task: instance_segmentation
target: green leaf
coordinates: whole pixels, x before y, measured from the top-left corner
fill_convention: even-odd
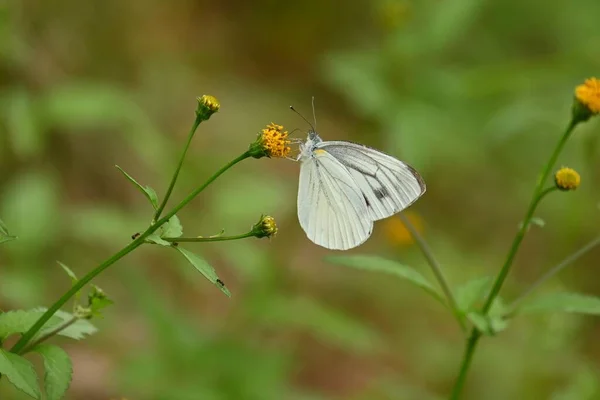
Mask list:
[[[180,237],[183,233],[183,229],[179,219],[176,215],[172,216],[159,230],[161,230],[161,237]]]
[[[0,239],[0,244],[11,241],[17,239],[17,237],[15,236],[1,236]]]
[[[40,399],[41,395],[37,380],[37,376],[32,364],[24,358],[16,354],[11,353],[5,350],[0,348],[0,374],[6,375],[10,383],[11,383],[18,389],[36,399]]]
[[[425,277],[412,268],[394,261],[376,256],[366,255],[353,255],[351,256],[334,256],[326,257],[326,260],[332,263],[354,268],[368,271],[381,272],[393,275],[400,278],[405,279],[424,290],[431,295],[437,300],[445,304],[443,297],[439,291],[427,281]]]
[[[179,219],[175,214],[157,230],[146,238],[146,241],[165,246],[169,247],[173,246],[173,243],[162,239],[167,238],[180,237],[183,233],[183,229]]]
[[[57,262],[67,274],[71,279],[73,284],[75,284],[78,280],[78,279],[74,272],[67,266],[61,262],[59,261],[57,261]]]
[[[593,315],[600,315],[600,298],[577,293],[559,292],[538,296],[526,302],[516,311],[521,314],[539,313],[558,312],[577,313]]]
[[[467,314],[467,317],[479,331],[486,335],[493,336],[502,331],[506,329],[508,325],[508,321],[504,317],[500,315],[484,315],[478,312],[471,312]]]
[[[490,288],[493,278],[491,277],[483,277],[471,280],[462,285],[457,288],[455,295],[458,308],[462,313],[467,314],[474,309],[478,301],[484,299]]]
[[[81,340],[88,336],[97,332],[97,328],[92,323],[85,319],[79,319],[69,326],[57,333],[57,335],[68,337],[77,340]],[[71,320],[74,316],[70,313],[59,309],[52,318],[58,318],[60,322],[58,323],[64,323]],[[41,330],[35,337],[39,337],[51,331],[53,328],[46,328]],[[56,327],[55,323],[54,327]]]
[[[193,266],[211,282],[217,286],[221,291],[229,297],[231,297],[231,293],[217,275],[215,269],[210,265],[201,257],[189,251],[179,247],[175,247]]]
[[[73,369],[71,360],[69,356],[64,350],[57,346],[52,345],[40,344],[31,350],[38,353],[43,357],[45,372],[45,380],[44,378],[46,397],[47,400],[58,400],[62,399],[70,385],[72,379]]]
[[[151,187],[147,186],[143,186],[139,183],[131,176],[120,167],[121,166],[116,165],[116,168],[118,168],[130,182],[131,182],[145,195],[152,205],[155,210],[158,209],[158,198],[156,192]]]
[[[15,310],[0,314],[0,341],[13,334],[26,332],[36,323],[43,314],[44,313],[38,309],[33,310]],[[60,323],[60,319],[53,316],[44,326],[50,329]]]
[[[10,236],[8,229],[4,222],[0,219],[0,234],[4,236]]]

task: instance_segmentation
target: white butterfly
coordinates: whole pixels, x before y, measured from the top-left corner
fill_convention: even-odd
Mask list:
[[[300,147],[298,158],[301,164],[297,205],[299,222],[309,239],[315,243],[328,249],[343,250],[354,248],[365,242],[371,235],[374,221],[386,218],[408,207],[426,192],[426,186],[420,175],[410,166],[388,155],[363,145],[344,141],[323,141],[312,128],[308,133],[308,139]]]

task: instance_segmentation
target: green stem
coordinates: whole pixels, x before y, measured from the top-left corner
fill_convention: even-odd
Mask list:
[[[146,231],[142,233],[139,237],[91,271],[77,282],[45,312],[27,332],[23,334],[17,343],[11,348],[11,352],[19,354],[33,337],[43,326],[62,306],[88,283],[111,265],[143,244],[146,238],[158,229],[162,225],[166,222],[216,179],[231,167],[250,156],[247,151],[224,166],[213,175],[202,185],[189,194],[188,196],[153,225],[150,225]]]
[[[476,329],[474,328],[471,332],[469,339],[468,339],[460,370],[452,391],[450,398],[450,400],[459,400],[462,390],[466,381],[467,374],[469,370],[475,351],[478,342],[481,337],[481,333]]]
[[[434,275],[446,297],[448,304],[456,318],[462,330],[466,333],[467,327],[463,318],[461,317],[456,300],[444,275],[441,266],[434,256],[432,251],[425,240],[420,234],[407,217],[403,213],[399,213],[398,216],[401,221],[413,238],[423,254],[432,269]]]
[[[63,330],[67,328],[80,319],[77,317],[73,317],[65,322],[61,324],[57,327],[49,332],[41,336],[36,340],[23,349],[19,354],[25,354],[29,352],[38,345],[43,342],[57,334]]]
[[[578,250],[550,269],[517,298],[512,303],[510,306],[511,314],[513,314],[523,301],[533,292],[539,287],[578,259],[597,246],[600,245],[600,235]]]
[[[189,148],[195,133],[198,127],[202,120],[199,116],[197,116],[188,135],[187,142],[182,153],[178,164],[168,188],[166,193],[162,202],[156,211],[152,220],[154,224],[160,216],[166,205],[169,199],[173,189],[176,183],[178,176],[183,164],[186,154]]]
[[[482,314],[487,314],[499,293],[504,282],[507,277],[514,258],[527,231],[536,208],[542,198],[546,195],[551,192],[553,188],[543,190],[543,186],[550,174],[567,140],[570,136],[578,122],[574,117],[567,127],[546,164],[537,182],[531,201],[519,230],[514,239],[506,259],[498,275],[482,309]],[[450,400],[458,400],[464,386],[469,368],[481,335],[477,329],[473,328],[466,347],[458,377],[453,388]]]
[[[215,242],[224,241],[237,240],[255,236],[254,232],[252,231],[246,233],[238,235],[230,236],[224,236],[202,237],[184,237],[162,238],[162,239],[169,242],[179,243],[182,242]]]

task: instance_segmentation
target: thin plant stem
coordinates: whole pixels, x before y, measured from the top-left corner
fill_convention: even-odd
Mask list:
[[[599,236],[589,242],[581,248],[567,257],[559,263],[550,269],[536,281],[516,299],[515,299],[510,306],[511,312],[512,314],[528,296],[543,284],[556,275],[568,266],[600,244],[600,236]]]
[[[536,184],[531,201],[519,230],[514,239],[505,261],[497,277],[482,309],[482,314],[487,314],[499,293],[508,274],[520,245],[528,229],[534,214],[536,208],[542,198],[546,195],[551,192],[550,188],[544,190],[543,187],[551,172],[557,160],[559,155],[578,122],[576,119],[572,119],[565,130],[544,168]],[[452,391],[450,400],[459,400],[477,345],[482,334],[475,328],[473,328],[467,342],[459,373]]]
[[[224,241],[237,240],[255,236],[254,232],[252,231],[239,235],[227,236],[200,237],[183,237],[161,238],[166,241],[175,243],[186,242],[215,242]]]
[[[169,199],[174,187],[183,164],[186,155],[196,131],[198,127],[202,120],[199,116],[197,116],[192,126],[188,135],[187,141],[182,153],[178,164],[162,202],[156,211],[152,220],[153,224],[159,218],[167,203]]]
[[[448,283],[444,275],[440,264],[435,257],[431,249],[425,240],[410,221],[403,213],[399,213],[398,217],[409,232],[415,241],[431,268],[435,277],[444,293],[449,306],[454,314],[462,330],[466,332],[467,327],[463,318],[461,317],[456,300]]]
[[[220,169],[203,184],[192,192],[186,197],[163,217],[145,231],[135,240],[92,270],[78,281],[46,311],[26,333],[22,335],[15,345],[11,348],[11,352],[16,353],[20,353],[33,337],[54,314],[81,289],[88,283],[110,266],[143,244],[146,238],[153,233],[185,206],[195,197],[200,193],[210,184],[221,175],[236,164],[249,157],[251,155],[246,151]]]
[[[47,333],[39,337],[38,339],[31,343],[20,352],[20,354],[24,354],[29,352],[38,345],[59,333],[73,324],[80,319],[77,317],[72,317],[72,318],[61,324]]]

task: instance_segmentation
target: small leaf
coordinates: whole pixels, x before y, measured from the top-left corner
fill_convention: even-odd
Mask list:
[[[167,238],[180,237],[183,233],[182,226],[178,217],[175,215],[169,219],[169,220],[159,227],[159,229],[152,234],[147,237],[146,241],[154,243],[160,245],[169,247],[173,246],[173,243],[162,239]]]
[[[26,332],[36,323],[43,314],[44,313],[38,309],[33,310],[15,310],[0,314],[0,341],[13,334]],[[60,323],[60,319],[53,316],[45,325],[45,327],[50,329]]]
[[[97,332],[97,328],[90,322],[84,319],[79,319],[69,326],[57,333],[57,335],[68,337],[77,340],[81,340],[88,336]],[[61,324],[71,320],[74,316],[70,313],[59,309],[52,318],[58,318]],[[52,328],[47,328],[40,330],[36,337],[42,336],[52,330]],[[44,311],[46,309],[40,309]],[[55,323],[54,327],[56,327]]]
[[[536,313],[558,312],[577,313],[593,315],[600,315],[600,298],[577,293],[560,292],[558,293],[552,293],[536,297],[526,302],[516,311],[521,314]]]
[[[16,354],[11,353],[5,350],[0,348],[0,374],[6,375],[10,383],[11,383],[18,389],[36,399],[40,399],[41,395],[37,380],[38,380],[37,376],[32,364],[26,359]]]
[[[438,290],[428,282],[425,277],[411,267],[383,258],[377,256],[363,255],[355,255],[351,256],[330,256],[325,259],[332,263],[354,268],[363,270],[387,273],[407,280],[428,293],[443,304],[445,303],[442,296]]]
[[[128,180],[138,187],[138,188],[147,198],[151,203],[154,209],[158,209],[158,198],[156,192],[151,187],[147,186],[143,186],[139,183],[131,176],[120,167],[121,166],[115,165],[124,175]]]
[[[172,216],[159,230],[162,230],[161,237],[180,237],[183,233],[183,229],[179,219],[176,215]]]
[[[506,329],[508,325],[508,321],[504,317],[500,315],[483,315],[478,312],[471,312],[467,314],[467,317],[480,332],[486,335],[493,336],[502,331]]]
[[[4,236],[10,236],[8,229],[4,222],[0,219],[0,234]]]
[[[0,244],[14,240],[18,239],[17,238],[16,236],[1,236],[0,239]]]
[[[58,400],[62,399],[70,385],[72,378],[73,370],[71,360],[69,356],[64,350],[57,346],[52,345],[40,344],[31,350],[38,353],[43,357],[45,371],[45,380],[44,378],[46,396],[47,400]]]
[[[73,284],[77,282],[78,280],[77,276],[74,273],[70,268],[61,262],[60,261],[56,261],[67,274],[71,279]]]
[[[536,217],[532,217],[530,220],[530,222],[527,230],[531,229],[531,225],[536,225],[542,228],[545,226],[545,222],[542,218]],[[519,229],[521,229],[523,225],[523,221],[522,220],[519,224]]]
[[[455,296],[458,308],[462,313],[467,314],[474,309],[478,301],[482,300],[486,295],[493,280],[493,277],[484,277],[478,278],[469,281],[457,288]]]
[[[211,282],[217,286],[221,291],[229,297],[231,297],[231,293],[217,275],[215,269],[210,265],[201,257],[191,252],[180,247],[175,247],[191,264]]]

